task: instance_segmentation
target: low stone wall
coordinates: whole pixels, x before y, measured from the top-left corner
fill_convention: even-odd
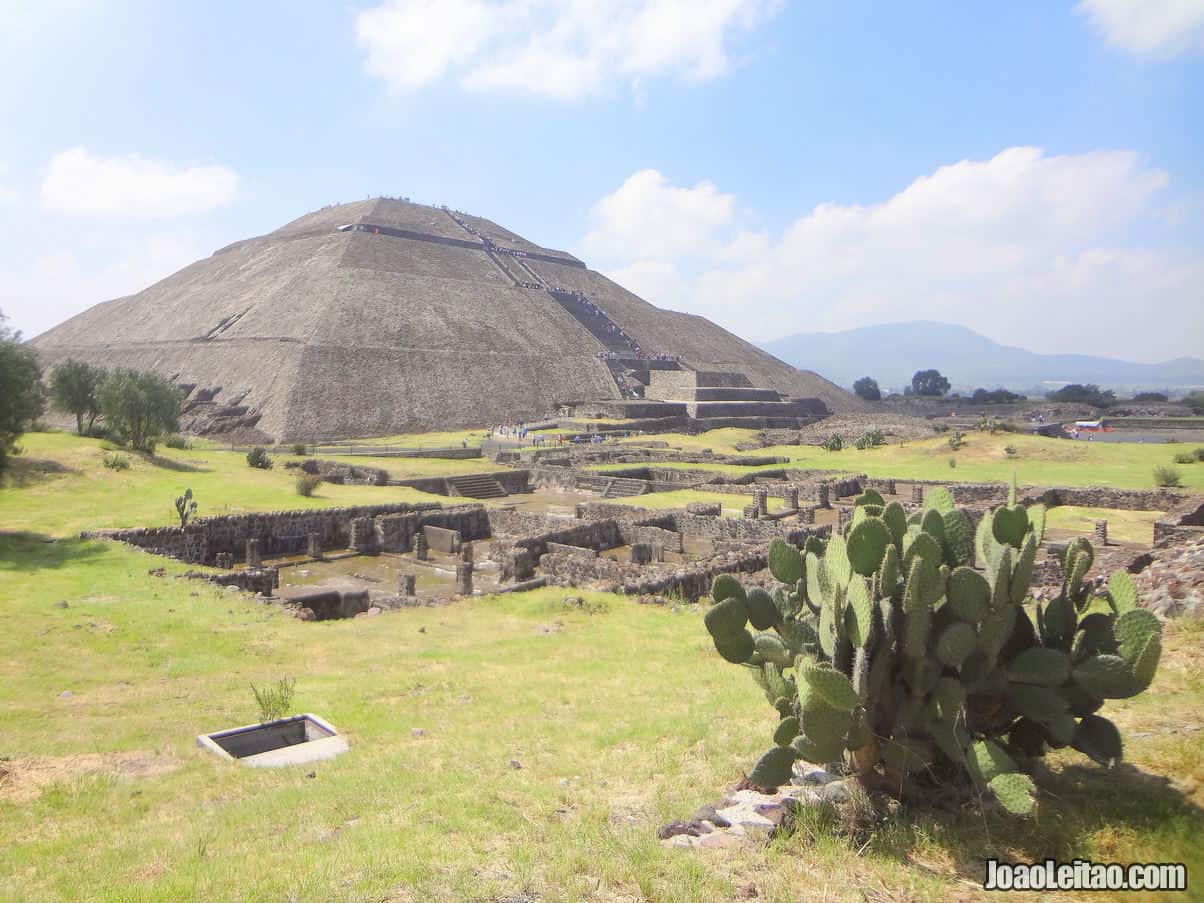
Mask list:
[[[683,537],[681,533],[649,525],[622,525],[619,530],[625,545],[644,543],[672,552],[683,553]]]
[[[413,532],[428,524],[458,530],[465,539],[487,538],[490,534],[488,517],[482,505],[464,505],[448,507],[433,503],[409,503],[227,515],[197,519],[184,528],[172,527],[92,531],[82,533],[80,537],[111,539],[184,561],[214,565],[219,552],[229,555],[232,562],[245,562],[247,540],[258,540],[260,556],[273,557],[307,553],[309,534],[316,534],[322,549],[350,548],[352,521],[366,517],[374,519],[380,548],[407,552]]]
[[[449,554],[459,553],[462,539],[459,531],[429,524],[422,526],[429,548]]]
[[[595,584],[630,595],[676,595],[688,601],[695,601],[709,593],[714,576],[721,573],[751,573],[767,568],[767,549],[759,548],[725,553],[673,570],[627,565],[606,558],[584,559],[579,556],[564,554],[545,554],[540,566],[549,581],[566,586],[577,586]]]

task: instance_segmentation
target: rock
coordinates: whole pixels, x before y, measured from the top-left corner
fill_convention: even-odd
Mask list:
[[[698,836],[702,833],[697,825],[690,822],[674,821],[663,827],[658,832],[658,839],[665,840],[680,835]]]
[[[425,730],[421,728],[412,728],[411,733],[412,737],[418,738],[425,736]]]
[[[69,690],[65,690],[58,694],[58,698],[63,699],[69,699],[73,697],[73,692]]]
[[[70,607],[68,602],[64,600],[54,603],[54,607],[61,609],[66,609]]]
[[[367,615],[372,616],[378,615],[382,613],[382,608],[374,605],[368,608],[366,612]]]
[[[815,801],[824,803],[837,804],[847,802],[850,797],[850,794],[846,783],[842,781],[827,784],[814,791],[814,797]]]
[[[299,619],[305,621],[312,621],[316,620],[316,615],[310,608],[304,607],[299,607],[296,611],[295,616]]]
[[[516,759],[511,759],[508,764],[508,768],[517,770],[523,767],[521,763]]]
[[[708,848],[735,848],[746,846],[748,842],[748,838],[744,836],[725,831],[712,833],[701,837],[691,845]]]
[[[426,628],[425,627],[421,627],[418,629],[418,633],[423,634],[427,633],[426,632]]]

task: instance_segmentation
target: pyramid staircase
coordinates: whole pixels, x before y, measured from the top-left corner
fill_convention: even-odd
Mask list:
[[[448,495],[484,499],[507,497],[508,493],[497,479],[486,475],[471,475],[461,477],[447,478]]]

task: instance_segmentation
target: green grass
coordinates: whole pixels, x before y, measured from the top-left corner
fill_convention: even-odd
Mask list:
[[[971,482],[982,481],[1010,481],[1014,471],[1021,484],[1042,485],[1097,485],[1127,488],[1154,488],[1153,466],[1173,463],[1174,454],[1183,446],[1121,443],[1092,443],[1014,434],[991,434],[975,432],[966,434],[964,447],[955,452],[949,449],[946,436],[861,451],[851,448],[832,453],[815,446],[778,446],[747,453],[789,457],[792,467],[861,473],[874,477],[888,477]],[[686,441],[697,442],[689,448],[711,447],[717,452],[732,450],[735,443],[752,435],[750,431],[720,430],[693,437],[667,435],[657,437],[683,445]],[[783,466],[778,464],[755,468],[716,464],[669,464],[664,466],[741,473]],[[1204,489],[1204,466],[1185,465],[1179,467],[1185,489]],[[1016,458],[1009,457],[1004,450],[1009,445],[1017,450]],[[949,458],[955,458],[957,467],[949,468]]]
[[[832,822],[810,815],[794,834],[766,846],[726,853],[664,849],[654,837],[658,827],[719,799],[762,752],[776,716],[747,676],[715,655],[697,607],[645,607],[626,597],[572,590],[602,607],[592,613],[562,604],[567,591],[549,589],[349,620],[306,624],[238,593],[175,577],[187,567],[117,544],[79,540],[70,534],[98,522],[170,522],[163,500],[188,479],[203,503],[274,508],[337,502],[300,499],[281,470],[256,471],[207,449],[165,454],[173,466],[193,461],[193,472],[138,460],[124,475],[102,469],[98,444],[56,434],[26,437],[27,457],[72,468],[59,474],[25,460],[15,482],[0,493],[0,688],[0,775],[0,871],[0,901],[298,900],[487,901],[530,891],[544,901],[686,901],[744,899],[789,903],[803,899],[933,901],[994,898],[975,889],[985,857],[1187,862],[1194,884],[1204,872],[1204,765],[1197,726],[1204,701],[1203,624],[1190,622],[1168,626],[1164,663],[1150,693],[1105,707],[1125,730],[1127,766],[1108,774],[1072,754],[1055,756],[1040,783],[1048,795],[1036,820],[910,811],[888,820],[862,845],[835,835]],[[195,747],[194,735],[255,720],[258,711],[250,688],[283,677],[296,677],[295,709],[324,715],[347,735],[352,750],[337,760],[299,768],[256,771],[220,761]],[[322,487],[340,504],[390,492],[372,487]]]
[[[1096,520],[1108,520],[1108,537],[1112,541],[1149,545],[1153,542],[1153,525],[1163,514],[1159,512],[1122,510],[1068,506],[1060,506],[1049,510],[1046,523],[1047,530],[1092,536]]]
[[[461,501],[401,487],[345,486],[323,483],[312,498],[301,497],[295,490],[297,470],[286,470],[279,460],[271,470],[258,470],[247,466],[245,454],[201,447],[188,450],[159,449],[153,458],[124,452],[132,467],[124,472],[106,469],[101,461],[108,452],[99,440],[83,439],[68,433],[32,433],[21,438],[22,454],[14,458],[5,489],[0,489],[0,525],[7,530],[27,530],[62,537],[88,529],[176,524],[174,499],[190,487],[199,506],[198,517],[261,510],[295,509],[408,501]],[[424,469],[428,462],[462,464],[471,462],[443,462],[436,459],[416,459]],[[367,463],[376,459],[355,459],[352,463]]]

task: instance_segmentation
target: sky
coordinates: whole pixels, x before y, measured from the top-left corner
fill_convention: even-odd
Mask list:
[[[567,250],[658,306],[702,314],[751,341],[926,318],[965,325],[995,340],[1041,352],[1079,351],[1149,362],[1204,354],[1204,0],[1014,0],[1010,3],[843,0],[350,0],[165,3],[154,0],[0,0],[0,309],[29,338],[100,301],[132,293],[233,241],[265,233],[325,205],[390,194],[485,216],[541,245]]]

